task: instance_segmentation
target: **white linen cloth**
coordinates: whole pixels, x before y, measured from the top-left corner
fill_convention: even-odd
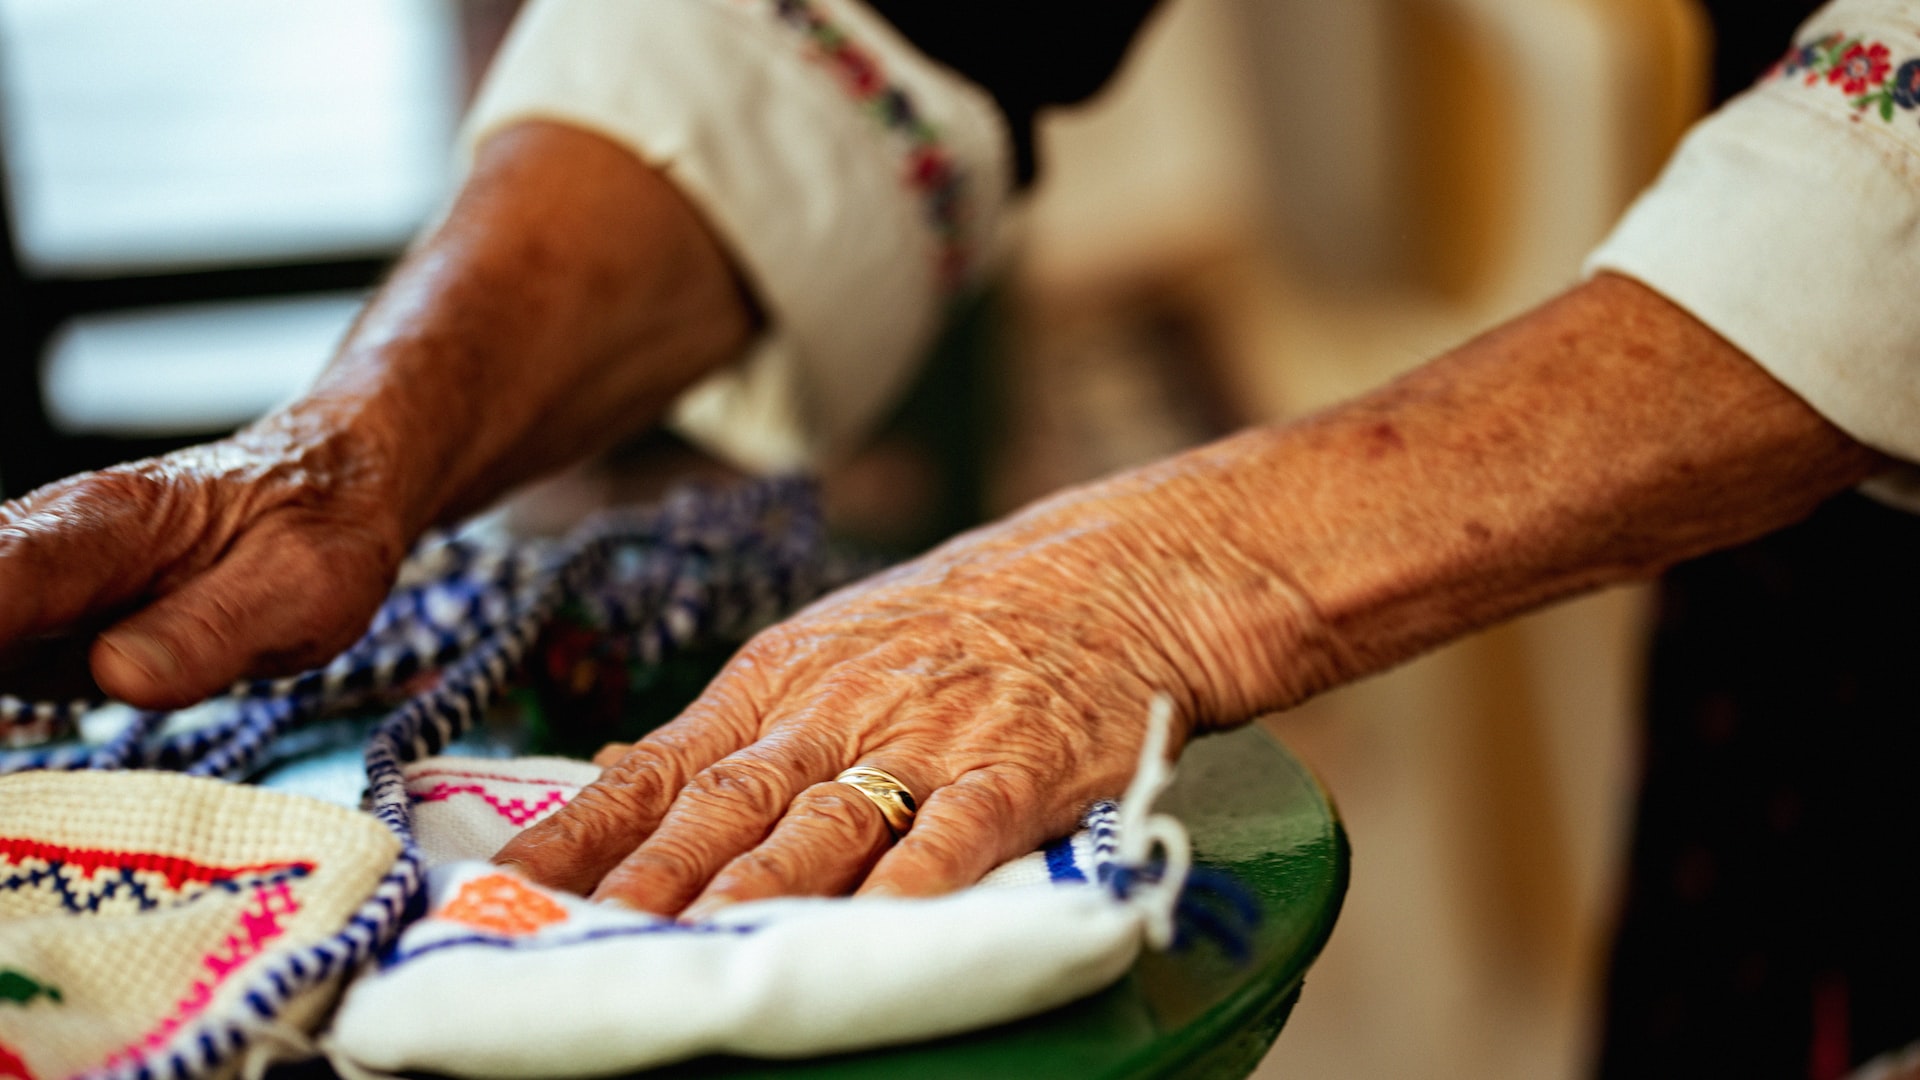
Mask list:
[[[1123,808],[1096,806],[1081,833],[1000,867],[974,888],[937,899],[782,899],[739,904],[704,922],[686,925],[544,889],[482,861],[517,831],[553,812],[599,773],[592,765],[558,759],[506,761],[433,758],[406,768],[416,835],[430,866],[428,913],[404,932],[395,947],[352,983],[322,1043],[341,1073],[353,1077],[412,1070],[480,1078],[593,1076],[657,1066],[708,1053],[800,1057],[928,1039],[1031,1015],[1101,989],[1129,969],[1145,943],[1165,948],[1188,859],[1185,833],[1175,821],[1146,811],[1168,781],[1165,707],[1157,705],[1141,767]],[[1106,886],[1103,866],[1143,866],[1155,845],[1166,860],[1165,874],[1121,897]]]

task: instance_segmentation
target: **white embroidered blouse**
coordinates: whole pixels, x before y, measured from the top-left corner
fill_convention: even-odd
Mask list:
[[[673,408],[671,426],[709,450],[753,470],[815,465],[858,438],[892,403],[940,323],[947,298],[975,272],[994,239],[1013,186],[1007,125],[987,92],[923,54],[858,0],[533,0],[498,59],[466,126],[467,145],[518,119],[546,116],[601,132],[667,171],[719,230],[766,310],[771,330],[751,358],[691,389]],[[1908,293],[1920,279],[1920,0],[1833,0],[1802,28],[1785,60],[1754,88],[1696,126],[1667,167],[1587,264],[1640,279],[1709,324],[1854,438],[1906,462],[1920,462],[1920,307]],[[1920,510],[1920,469],[1876,481],[1876,494]]]

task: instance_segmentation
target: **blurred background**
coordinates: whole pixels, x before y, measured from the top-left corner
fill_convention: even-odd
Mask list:
[[[1278,421],[1360,392],[1575,282],[1581,260],[1704,104],[1711,46],[1691,0],[1170,0],[1112,88],[1092,106],[1050,118],[1042,131],[1043,180],[1025,209],[1024,238],[1001,280],[961,310],[916,392],[869,450],[826,477],[832,516],[846,535],[901,553],[1043,493],[1255,423]],[[296,393],[326,358],[376,277],[443,202],[454,174],[449,148],[466,97],[517,5],[511,0],[142,0],[0,0],[0,490],[13,497],[60,475],[223,433]],[[1557,1078],[1584,1075],[1633,775],[1644,596],[1625,589],[1554,608],[1264,722],[1316,767],[1338,800],[1354,844],[1353,887],[1331,944],[1261,1077]]]

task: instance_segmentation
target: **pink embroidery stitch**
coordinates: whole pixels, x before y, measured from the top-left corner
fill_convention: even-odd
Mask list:
[[[445,801],[462,794],[478,795],[499,814],[517,826],[524,826],[549,810],[567,803],[567,794],[560,790],[551,790],[539,801],[531,806],[519,798],[502,799],[480,784],[458,785],[440,782],[424,793],[411,795],[415,802],[430,802]]]
[[[160,1049],[178,1031],[207,1008],[216,989],[237,970],[264,953],[269,945],[286,932],[282,919],[297,914],[301,908],[287,881],[279,881],[259,887],[240,916],[237,932],[228,935],[219,947],[201,959],[207,974],[193,983],[168,1016],[141,1038],[107,1058],[100,1067],[110,1068],[139,1061],[149,1052]]]

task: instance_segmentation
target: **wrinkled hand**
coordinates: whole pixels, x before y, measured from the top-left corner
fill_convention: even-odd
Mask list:
[[[357,638],[382,600],[405,551],[406,532],[367,446],[351,444],[340,429],[282,416],[218,442],[57,482],[0,507],[0,669],[25,655],[44,656],[49,639],[65,638],[89,648],[92,676],[107,694],[143,707],[179,707],[201,700],[243,677],[281,676],[324,662]]]
[[[1156,556],[1125,513],[1098,498],[1066,497],[957,540],[900,568],[831,596],[752,639],[683,715],[632,747],[609,747],[598,760],[607,770],[563,811],[520,835],[494,858],[545,884],[655,912],[697,918],[724,904],[778,895],[931,895],[969,885],[992,867],[1073,829],[1090,801],[1121,794],[1135,768],[1151,697],[1165,689],[1180,703],[1173,746],[1181,745],[1197,713],[1177,602],[1146,568]],[[856,763],[878,767],[904,782],[921,808],[910,830],[895,844],[876,806],[834,777]]]

